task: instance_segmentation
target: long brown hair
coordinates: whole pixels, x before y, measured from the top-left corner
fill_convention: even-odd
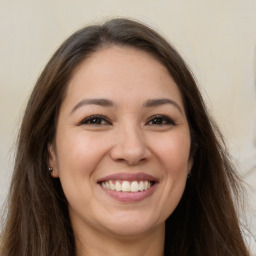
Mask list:
[[[63,43],[50,60],[37,81],[27,106],[20,131],[15,166],[9,196],[8,212],[1,238],[0,256],[70,256],[76,255],[74,237],[67,209],[67,202],[58,179],[53,179],[48,171],[47,163],[48,159],[48,145],[54,139],[59,111],[62,102],[69,82],[77,66],[90,55],[103,47],[114,45],[133,47],[145,51],[154,56],[166,66],[181,92],[190,130],[192,143],[191,152],[194,156],[194,164],[192,170],[192,176],[188,179],[185,191],[179,204],[166,222],[165,255],[173,255],[186,256],[190,255],[203,256],[217,255],[234,256],[249,255],[243,240],[233,199],[239,196],[239,180],[230,162],[221,134],[210,118],[191,72],[175,49],[157,33],[143,24],[125,19],[113,19],[101,25],[85,27],[72,35]]]

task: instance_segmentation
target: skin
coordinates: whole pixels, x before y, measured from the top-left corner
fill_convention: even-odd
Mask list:
[[[49,145],[50,156],[49,163],[53,168],[52,176],[60,179],[63,189],[68,201],[71,221],[74,230],[78,255],[136,255],[163,255],[165,226],[165,222],[169,215],[173,212],[180,200],[186,185],[187,175],[191,168],[193,161],[190,157],[190,137],[189,128],[180,92],[165,66],[149,54],[132,48],[112,46],[101,49],[85,60],[75,72],[69,84],[66,96],[61,106],[54,145]],[[154,176],[158,181],[152,194],[148,197],[137,202],[121,202],[109,196],[96,181],[102,178],[115,173],[137,173],[142,172]],[[80,103],[85,99],[100,99],[111,100],[112,106]],[[174,103],[163,103],[152,106],[144,106],[151,99],[171,99]],[[101,115],[94,120],[97,124],[91,123],[87,118],[92,115]]]

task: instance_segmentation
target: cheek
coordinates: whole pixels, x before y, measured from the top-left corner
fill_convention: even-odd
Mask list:
[[[88,195],[84,199],[86,204],[89,204],[92,197],[93,186],[95,185],[94,174],[97,167],[103,157],[105,153],[102,141],[98,139],[93,136],[85,136],[84,132],[79,133],[75,133],[63,134],[59,133],[59,137],[57,141],[57,165],[59,176],[62,186],[64,193],[68,201],[71,208],[76,209],[77,205],[81,204],[81,195]]]
[[[162,138],[157,140],[155,138],[154,149],[155,153],[167,172],[175,178],[176,174],[178,176],[184,172],[182,171],[187,171],[188,169],[188,164],[190,149],[190,137],[188,132],[180,133],[181,132],[177,133],[173,133],[168,136]]]
[[[72,179],[76,183],[83,181],[84,182],[88,182],[93,174],[93,172],[101,160],[104,155],[105,149],[101,139],[94,136],[85,134],[84,132],[75,132],[67,134],[60,134],[60,135],[57,141],[57,162],[59,174],[61,180],[66,179]]]
[[[180,133],[174,134],[174,133],[169,136],[155,144],[155,153],[158,157],[158,161],[163,170],[162,185],[162,195],[159,203],[160,203],[163,214],[164,218],[162,219],[165,220],[172,213],[177,206],[181,198],[185,188],[186,184],[188,168],[188,163],[190,148],[190,138],[188,133]]]
[[[106,151],[106,147],[105,143],[102,143],[102,139],[98,136],[90,134],[85,134],[85,132],[81,132],[73,131],[75,132],[64,133],[59,133],[59,137],[57,141],[57,152],[58,154],[57,161],[59,176],[62,186],[64,192],[70,204],[76,204],[76,200],[79,205],[79,195],[88,195],[86,200],[90,200],[91,195],[93,188],[95,184],[95,171],[100,163],[104,157]]]
[[[185,186],[188,170],[189,149],[189,145],[190,145],[187,141],[183,140],[181,144],[181,140],[176,140],[178,141],[173,140],[171,144],[166,142],[159,151],[161,155],[161,159],[164,171],[165,176],[165,180],[167,191],[172,195],[176,195],[179,197],[183,192]]]

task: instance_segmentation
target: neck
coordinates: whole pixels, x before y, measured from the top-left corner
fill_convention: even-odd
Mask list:
[[[128,236],[112,235],[108,233],[104,234],[104,232],[97,232],[90,230],[88,233],[88,229],[84,232],[76,235],[75,241],[76,239],[77,256],[126,256],[130,255],[137,256],[159,256],[164,255],[164,224],[163,226],[154,230],[149,231],[144,234]]]

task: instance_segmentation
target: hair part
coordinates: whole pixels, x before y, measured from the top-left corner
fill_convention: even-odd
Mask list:
[[[60,107],[65,96],[69,82],[77,68],[84,60],[103,47],[110,47],[114,45],[135,48],[153,55],[166,67],[180,90],[190,129],[192,143],[191,148],[191,153],[194,157],[194,162],[192,170],[192,177],[188,180],[184,194],[178,206],[166,222],[165,255],[179,255],[183,256],[194,255],[222,255],[231,256],[249,255],[243,240],[233,200],[233,196],[237,198],[239,194],[239,180],[229,159],[222,136],[217,127],[210,118],[194,79],[186,64],[174,48],[156,32],[141,23],[125,19],[113,19],[101,25],[85,27],[72,35],[64,42],[49,61],[39,78],[32,93],[25,112],[19,135],[17,153],[9,197],[8,214],[5,226],[1,235],[1,245],[0,250],[1,256],[36,256],[54,255],[70,256],[76,255],[75,240],[68,212],[67,203],[59,179],[53,179],[48,171],[47,163],[49,158],[48,147],[54,140]]]

